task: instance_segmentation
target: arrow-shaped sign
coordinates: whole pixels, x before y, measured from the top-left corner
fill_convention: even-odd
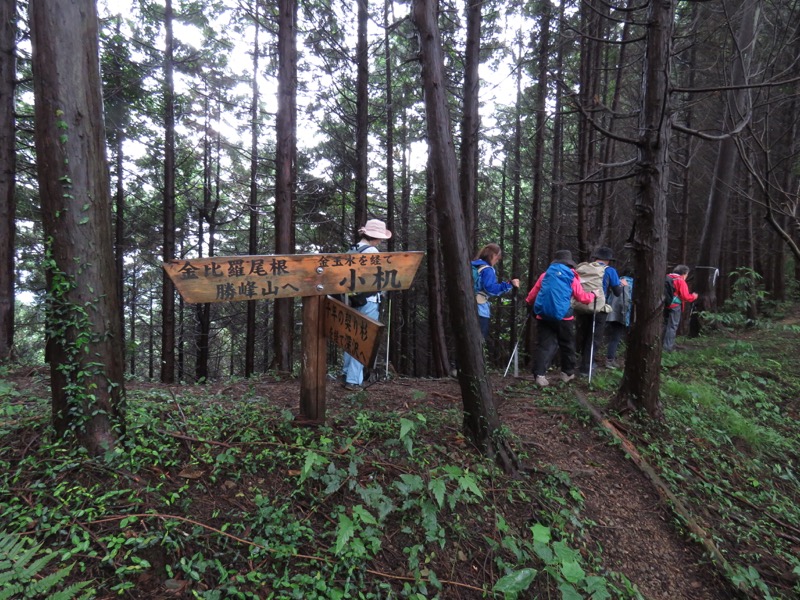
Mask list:
[[[200,259],[173,260],[162,265],[184,300],[190,303],[205,303],[338,294],[367,291],[384,292],[406,289],[410,287],[423,256],[424,252],[401,252],[397,253],[360,253],[213,257]]]

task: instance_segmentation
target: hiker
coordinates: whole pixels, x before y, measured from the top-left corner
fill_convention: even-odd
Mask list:
[[[546,372],[555,355],[556,350],[560,350],[561,381],[568,382],[573,379],[576,364],[574,318],[572,300],[585,304],[592,304],[600,290],[585,292],[581,284],[571,252],[567,249],[555,252],[553,261],[545,272],[540,275],[535,284],[526,297],[526,304],[533,306],[533,312],[537,319],[538,341],[533,364],[533,373],[537,385],[545,388],[549,383],[546,377]]]
[[[519,287],[519,279],[515,278],[505,282],[498,282],[494,266],[503,256],[499,245],[495,243],[489,243],[482,248],[475,259],[471,261],[474,289],[482,337],[486,341],[489,331],[490,312],[489,297],[500,296],[514,289]]]
[[[370,219],[358,231],[360,239],[350,251],[360,253],[379,253],[378,246],[382,241],[392,238],[392,234],[386,227],[383,221],[376,219]],[[348,353],[344,353],[344,363],[343,367],[344,375],[344,388],[350,391],[357,391],[362,389],[364,370],[364,366]],[[378,320],[381,297],[380,291],[365,297],[365,301],[362,306],[351,305],[357,310],[364,315],[373,319]]]
[[[589,263],[581,263],[575,268],[581,280],[584,290],[593,289],[599,287],[601,292],[593,303],[587,307],[575,307],[577,338],[581,348],[581,357],[578,371],[580,375],[588,376],[595,367],[592,363],[597,354],[599,343],[603,338],[605,325],[608,314],[611,310],[609,293],[618,296],[622,293],[623,285],[615,268],[609,264],[614,260],[613,251],[607,247],[598,247],[592,252]]]
[[[673,272],[667,275],[665,282],[665,305],[664,320],[665,324],[663,346],[664,351],[671,352],[678,348],[675,343],[678,328],[681,320],[683,302],[693,302],[697,300],[698,294],[690,292],[686,280],[690,270],[688,266],[680,264],[674,268]],[[670,294],[667,290],[669,287]]]
[[[632,308],[633,279],[626,275],[620,277],[622,284],[622,293],[618,296],[611,296],[611,312],[607,315],[606,327],[607,346],[605,367],[613,369],[618,367],[616,360],[618,346],[623,338],[630,329]]]

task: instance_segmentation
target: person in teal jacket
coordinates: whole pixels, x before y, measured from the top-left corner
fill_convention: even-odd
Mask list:
[[[481,332],[484,340],[488,337],[491,312],[488,298],[500,296],[519,286],[519,279],[512,279],[506,282],[498,282],[494,266],[502,259],[502,253],[499,245],[495,243],[489,243],[480,250],[477,256],[471,263],[475,279],[476,300]]]

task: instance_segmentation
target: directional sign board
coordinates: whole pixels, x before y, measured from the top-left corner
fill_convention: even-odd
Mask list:
[[[361,253],[217,257],[201,259],[174,260],[162,265],[178,291],[188,303],[206,303],[323,295],[367,291],[395,291],[409,288],[423,256],[424,252],[401,252],[397,253]]]
[[[374,367],[380,345],[381,335],[385,327],[382,323],[370,318],[356,310],[337,300],[327,297],[323,306],[324,321],[323,326],[327,339],[341,348],[362,364],[370,368]]]

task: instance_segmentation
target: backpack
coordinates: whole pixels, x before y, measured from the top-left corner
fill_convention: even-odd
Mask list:
[[[367,298],[375,294],[376,292],[369,291],[371,292],[360,292],[346,295],[350,306],[354,308],[359,308],[365,306],[367,303]],[[363,253],[364,250],[370,246],[367,244],[363,244],[358,246],[352,246],[349,251],[351,253]]]
[[[664,307],[666,311],[669,307],[674,301],[676,293],[674,279],[668,275],[666,275],[664,283]]]
[[[560,321],[572,314],[572,307],[570,301],[572,294],[571,286],[575,275],[569,266],[559,263],[552,263],[546,271],[534,304],[534,314],[546,320]]]
[[[488,300],[488,294],[481,289],[480,273],[490,265],[483,264],[485,265],[476,266],[475,264],[471,265],[472,270],[473,288],[473,292],[477,304],[485,304]]]
[[[590,304],[584,304],[573,299],[572,302],[573,308],[576,312],[585,314],[600,313],[607,313],[611,311],[611,307],[606,301],[603,288],[603,279],[607,266],[598,262],[584,263],[577,264],[576,270],[579,276],[584,291],[591,292],[599,291],[595,301]]]

